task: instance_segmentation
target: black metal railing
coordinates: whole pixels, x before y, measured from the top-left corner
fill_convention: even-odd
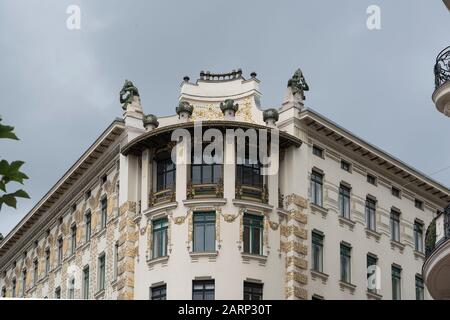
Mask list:
[[[436,59],[436,63],[434,67],[435,81],[435,85],[436,89],[443,85],[445,83],[450,81],[450,46],[440,52]]]
[[[430,257],[431,253],[447,240],[450,239],[450,204],[443,212],[437,215],[430,224],[427,229],[425,236],[425,253],[426,257]],[[441,239],[436,243],[437,238],[436,229],[436,220],[442,217],[443,219],[443,235]]]

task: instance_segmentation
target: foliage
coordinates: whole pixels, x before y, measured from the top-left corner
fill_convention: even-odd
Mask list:
[[[29,196],[24,190],[20,189],[13,192],[7,192],[7,185],[12,182],[16,182],[22,184],[24,183],[24,180],[29,179],[27,175],[20,171],[20,169],[24,163],[23,161],[13,161],[10,163],[6,160],[2,159],[0,162],[0,211],[3,204],[11,207],[16,208],[17,204],[17,198],[29,198]],[[13,131],[14,127],[9,126],[1,124],[2,119],[0,116],[0,139],[5,139],[20,140]]]

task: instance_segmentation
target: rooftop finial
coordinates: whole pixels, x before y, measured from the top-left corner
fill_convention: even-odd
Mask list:
[[[300,94],[303,100],[304,98],[304,91],[309,91],[309,87],[305,79],[301,70],[302,69],[297,69],[291,79],[289,79],[288,84],[287,86],[291,88],[292,92],[293,95]]]

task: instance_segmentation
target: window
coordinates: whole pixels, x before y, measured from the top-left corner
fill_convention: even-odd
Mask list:
[[[258,188],[262,188],[264,183],[263,176],[261,172],[262,165],[259,160],[253,159],[253,155],[249,153],[253,153],[253,149],[250,145],[246,144],[245,149],[245,155],[239,154],[242,153],[239,149],[236,152],[236,184],[241,185],[250,186]]]
[[[350,219],[350,194],[351,190],[350,188],[346,186],[341,184],[340,186],[339,193],[339,204],[340,212],[341,216],[347,219]]]
[[[312,234],[312,270],[320,272],[323,272],[323,243],[324,237],[322,233],[317,231],[313,231]]]
[[[416,275],[415,278],[416,297],[416,300],[424,300],[424,286],[423,279],[420,275]]]
[[[75,277],[71,277],[73,278],[70,278],[68,286],[68,299],[74,299],[75,297]]]
[[[82,298],[87,300],[88,298],[89,300],[89,295],[90,277],[90,273],[89,266],[87,266],[83,269],[82,288]]]
[[[214,280],[195,280],[194,279],[193,284],[192,300],[214,300],[215,298],[215,284]]]
[[[85,241],[86,243],[90,241],[91,237],[91,213],[92,212],[88,211],[85,216]]]
[[[376,229],[376,200],[369,198],[367,198],[366,201],[366,225],[368,229],[375,231]]]
[[[377,257],[371,254],[367,254],[367,290],[370,292],[376,292],[377,289],[376,284],[377,286],[376,275],[377,277],[376,268],[373,267],[377,265],[378,261]],[[375,280],[375,282],[371,281],[371,279]],[[373,277],[374,275],[375,273],[375,278]]]
[[[63,258],[63,239],[61,236],[58,240],[58,249],[57,253],[58,251],[57,259],[58,259],[57,261],[58,265],[61,265]]]
[[[314,145],[312,150],[314,155],[315,155],[321,158],[324,158],[323,153],[324,155],[324,152],[322,148],[315,146]]]
[[[16,288],[17,284],[16,279],[13,279],[12,282],[12,297],[15,298],[16,296]]]
[[[105,256],[103,253],[98,259],[98,291],[101,291],[105,289]]]
[[[106,228],[107,218],[107,199],[105,196],[101,201],[101,229],[102,229]]]
[[[27,271],[26,269],[22,271],[22,297],[25,297],[26,296],[26,292],[27,286],[26,287],[27,275]]]
[[[370,174],[368,174],[367,177],[367,182],[373,185],[376,185],[376,177]]]
[[[152,252],[153,254],[153,258],[164,257],[162,256],[167,256],[167,241],[168,237],[167,233],[168,227],[168,218],[163,218],[153,221],[152,225],[153,225],[152,229],[153,233],[153,248]]]
[[[58,286],[55,290],[55,299],[61,299],[61,288]]]
[[[208,159],[209,164],[205,163],[203,156],[203,149],[200,158],[195,157],[194,151],[196,151],[192,147],[192,153],[191,176],[191,180],[192,184],[196,185],[201,184],[215,184],[219,183],[222,179],[222,165],[221,163],[222,159],[219,159],[217,164],[214,159]],[[212,154],[213,158],[216,154]]]
[[[151,290],[151,300],[166,300],[166,296],[167,292],[166,284],[155,287],[152,287]]]
[[[77,245],[77,229],[76,225],[73,225],[71,228],[71,253],[72,255],[75,254],[76,249]]]
[[[171,158],[166,158],[168,159],[164,159],[157,162],[157,191],[161,191],[165,190],[172,189],[175,187],[176,174],[176,167],[172,161]]]
[[[341,161],[341,169],[345,171],[350,172],[351,170],[351,164],[349,162],[342,160]]]
[[[45,253],[45,275],[47,276],[49,274],[50,268],[50,251],[48,248]]]
[[[215,252],[215,212],[202,212],[200,213],[194,213],[193,224],[193,237],[194,241],[193,246],[193,252]]]
[[[341,243],[340,248],[340,253],[341,273],[341,281],[348,283],[351,283],[351,247],[345,244]]]
[[[323,176],[322,174],[315,171],[312,171],[311,176],[311,187],[310,185],[311,191],[311,202],[316,205],[321,206],[323,205],[322,198],[322,194]]]
[[[414,224],[414,236],[415,250],[419,252],[423,252],[423,224],[417,221],[415,221]]]
[[[243,225],[243,232],[244,252],[257,255],[263,255],[263,250],[262,246],[263,244],[263,217],[249,214],[244,214]]]
[[[6,287],[4,286],[2,287],[1,296],[2,298],[6,298]]]
[[[244,300],[262,300],[263,298],[263,284],[261,283],[256,283],[248,282],[244,281]]]
[[[36,260],[38,259],[34,260],[33,265],[33,284],[36,285],[39,279],[38,276],[39,278],[38,271],[38,260]]]
[[[85,193],[85,200],[88,200],[91,196],[91,190],[87,190]]]
[[[75,212],[77,207],[76,203],[74,203],[71,208],[71,213],[74,213]]]
[[[316,294],[313,294],[311,298],[311,300],[324,300],[324,297]]]
[[[401,194],[400,189],[396,188],[397,187],[392,187],[391,191],[392,195],[398,198],[402,197],[401,196]]]
[[[401,268],[396,266],[392,266],[391,274],[392,278],[392,300],[400,300],[401,298]]]
[[[415,199],[415,207],[421,210],[423,210],[423,202],[421,200],[417,199]]]
[[[119,251],[119,246],[118,242],[116,242],[114,248],[114,270],[113,277],[114,275],[114,280],[116,280],[118,276],[118,269]]]
[[[106,174],[102,176],[101,179],[101,183],[102,185],[106,183],[107,179],[107,175]]]
[[[391,241],[400,242],[400,213],[394,210],[391,210],[390,217]]]

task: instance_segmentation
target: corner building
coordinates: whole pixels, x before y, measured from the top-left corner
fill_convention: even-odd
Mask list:
[[[424,228],[450,200],[449,189],[352,134],[304,105],[305,93],[309,89],[299,69],[289,81],[283,103],[275,108],[262,108],[259,81],[253,72],[247,80],[239,70],[224,74],[202,72],[194,84],[187,76],[183,80],[176,114],[158,118],[143,112],[137,88],[127,80],[121,93],[124,112],[122,118],[114,120],[108,128],[0,244],[0,286],[2,297],[98,299],[425,299],[431,298],[423,284],[421,270],[424,259]],[[237,140],[223,139],[225,164],[189,163],[191,156],[188,145],[200,120],[203,132],[210,128],[222,133],[229,129],[265,129],[270,133],[279,131],[279,144],[269,135],[271,165],[279,168],[274,175],[261,175],[264,165],[244,157],[238,161]],[[172,142],[172,132],[182,129],[191,136]],[[173,147],[176,161],[171,158]]]

